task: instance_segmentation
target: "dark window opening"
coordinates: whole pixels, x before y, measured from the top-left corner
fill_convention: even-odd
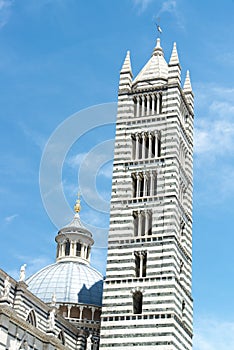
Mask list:
[[[69,256],[70,254],[70,241],[68,240],[66,241],[65,250],[65,256]]]
[[[136,292],[135,294],[134,292],[133,299],[133,313],[136,314],[141,314],[142,312],[142,293],[140,292]]]
[[[76,256],[79,256],[77,257],[81,256],[81,244],[80,243],[76,243]]]

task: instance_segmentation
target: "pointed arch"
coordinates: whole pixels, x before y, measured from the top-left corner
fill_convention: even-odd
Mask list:
[[[31,309],[28,314],[26,318],[26,321],[32,325],[36,327],[37,327],[37,321],[36,314],[34,309]]]
[[[58,335],[58,339],[60,340],[63,345],[65,345],[65,338],[63,330],[61,330]]]

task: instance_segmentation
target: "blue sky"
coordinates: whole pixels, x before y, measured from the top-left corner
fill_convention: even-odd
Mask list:
[[[133,72],[135,76],[149,58],[153,49],[157,35],[155,26],[158,16],[163,30],[161,42],[167,60],[170,56],[172,45],[176,41],[184,80],[186,69],[190,70],[195,96],[195,125],[193,267],[194,326],[195,333],[194,350],[220,350],[234,348],[234,277],[233,231],[234,217],[234,99],[234,47],[233,43],[234,23],[234,0],[217,1],[155,0],[100,0],[96,1],[62,0],[0,0],[0,109],[1,127],[0,150],[0,220],[1,248],[0,267],[17,278],[22,263],[27,263],[27,275],[54,261],[55,251],[54,237],[58,229],[51,221],[41,197],[39,184],[40,164],[44,148],[53,133],[66,130],[71,116],[83,109],[117,100],[119,72],[127,50],[131,51]],[[78,184],[78,168],[93,174],[97,182],[100,199],[84,181],[81,190],[85,191],[81,219],[92,227],[96,243],[92,256],[93,264],[104,272],[105,261],[106,233],[108,225],[108,203],[111,187],[111,145],[114,135],[113,124],[103,126],[101,122],[94,129],[79,136],[67,151],[62,168],[62,186],[65,200],[71,208],[75,200]],[[76,114],[78,124],[88,126],[86,111]],[[59,212],[59,219],[65,224],[70,221],[71,210]],[[51,165],[55,163],[61,154],[58,146],[55,150]],[[108,152],[100,156],[100,147],[109,142]],[[87,112],[95,119],[96,113],[95,107]],[[95,155],[95,161],[91,161],[90,155]],[[70,139],[70,131],[65,134]]]

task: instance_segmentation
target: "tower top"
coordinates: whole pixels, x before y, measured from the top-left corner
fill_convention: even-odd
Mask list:
[[[185,93],[192,92],[192,87],[191,83],[189,70],[187,70],[186,76],[184,84],[183,89]]]
[[[157,38],[156,43],[156,45],[153,51],[153,54],[151,55],[162,55],[164,56],[163,50],[160,43],[160,38]]]
[[[91,248],[92,244],[93,246],[94,241],[92,237],[92,233],[82,224],[79,213],[81,209],[80,200],[80,195],[78,192],[78,197],[74,206],[75,213],[73,218],[71,222],[67,225],[60,229],[55,239],[58,245],[57,252],[57,256],[56,261],[79,261],[86,264],[90,264],[89,263]]]
[[[128,50],[126,54],[126,55],[123,65],[121,69],[121,73],[130,73],[132,74],[131,64],[130,55],[130,51]]]
[[[179,65],[179,59],[176,45],[176,41],[175,43],[174,41],[173,48],[171,56],[169,63],[169,65]]]
[[[142,69],[133,82],[133,85],[138,87],[147,86],[157,85],[161,85],[166,83],[168,79],[168,65],[164,57],[164,53],[160,43],[160,38],[157,38],[156,43],[156,45],[154,49],[151,57]]]

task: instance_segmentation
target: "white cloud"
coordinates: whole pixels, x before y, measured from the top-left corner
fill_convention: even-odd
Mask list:
[[[134,5],[139,8],[139,13],[141,13],[145,11],[148,7],[150,3],[152,3],[153,0],[133,0]]]
[[[7,224],[9,224],[15,220],[19,215],[17,214],[13,214],[13,215],[5,217],[5,219],[4,219]]]
[[[176,10],[176,1],[174,0],[167,0],[163,2],[161,8],[159,12],[161,13],[165,12],[174,13]]]
[[[201,120],[203,121],[198,122],[195,128],[194,137],[194,143],[195,153],[200,154],[207,154],[213,157],[220,155],[227,156],[234,152],[234,122],[231,122],[223,120],[210,121],[206,120]]]
[[[202,114],[206,116],[203,118],[195,115],[195,152],[200,155],[209,155],[213,158],[217,156],[229,156],[234,150],[234,104],[233,100],[234,88],[226,88],[219,85],[211,84],[201,84],[196,87],[195,93],[198,109],[199,107],[198,114]]]
[[[184,19],[181,12],[179,11],[176,0],[164,0],[162,4],[160,9],[158,12],[156,17],[158,18],[164,13],[168,13],[175,18],[177,25],[182,29],[184,29]],[[162,28],[163,30],[163,25]]]
[[[0,11],[11,6],[12,4],[12,0],[0,0]]]
[[[196,190],[196,196],[200,199],[200,203],[211,206],[223,204],[232,198],[234,191],[234,104],[233,99],[234,89],[216,84],[212,83],[206,84],[202,83],[195,86],[196,109],[195,114],[194,147],[195,154],[194,165],[195,183],[199,183],[199,189]]]
[[[40,148],[40,150],[43,150],[46,143],[46,139],[40,134],[35,130],[31,129],[28,125],[25,125],[25,124],[21,122],[19,125],[24,134],[33,141],[34,144]]]
[[[69,166],[78,170],[78,168],[81,164],[84,159],[84,157],[88,154],[86,153],[79,153],[79,154],[69,157],[66,162]]]
[[[40,256],[36,258],[35,258],[31,256],[17,256],[16,259],[20,262],[18,268],[11,270],[8,271],[9,276],[10,275],[17,280],[19,279],[20,271],[20,267],[24,264],[26,264],[26,279],[30,277],[33,274],[37,272],[46,266],[54,262],[47,257],[45,256]]]
[[[207,318],[203,318],[198,320],[195,324],[194,335],[194,350],[219,350],[234,349],[234,322],[225,321],[218,319]]]
[[[94,246],[93,248],[92,246],[91,257],[91,264],[99,271],[104,275],[105,275],[106,262],[107,252],[107,247],[97,248],[99,247]]]
[[[98,173],[98,176],[103,176],[108,179],[112,179],[113,167],[113,163],[111,162],[106,163],[104,166],[103,165],[100,169]]]
[[[26,270],[26,278],[30,277],[33,274],[37,272],[46,266],[54,262],[46,256],[43,256],[35,258],[33,257],[27,257],[27,259],[28,264]],[[26,260],[26,259],[24,260],[25,262]]]
[[[234,52],[225,52],[220,54],[219,54],[215,57],[218,62],[226,66],[228,65],[233,66],[234,64]],[[231,50],[230,46],[228,49]]]
[[[0,0],[0,28],[1,28],[6,25],[9,20],[9,19],[11,12],[11,8],[13,4],[13,0]]]

